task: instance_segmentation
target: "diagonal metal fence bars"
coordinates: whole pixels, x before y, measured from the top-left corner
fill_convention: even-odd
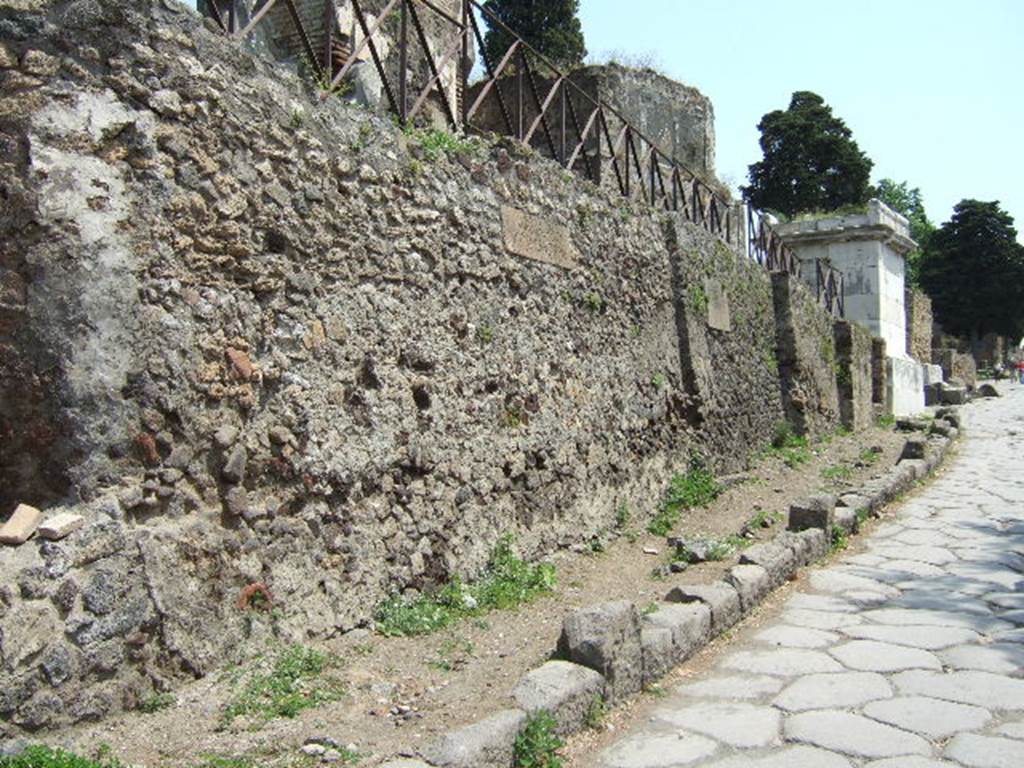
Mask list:
[[[664,151],[612,106],[587,92],[568,74],[528,44],[477,0],[379,0],[376,15],[364,5],[371,0],[350,0],[354,26],[353,34],[340,29],[336,0],[236,0],[205,0],[205,10],[225,34],[244,39],[272,18],[277,36],[287,38],[288,47],[300,52],[322,86],[324,99],[340,89],[357,67],[372,65],[387,104],[402,126],[410,125],[429,107],[441,115],[453,132],[473,132],[483,110],[489,110],[500,132],[527,144],[579,175],[614,190],[626,198],[642,200],[658,209],[674,212],[738,248],[770,271],[800,272],[800,262],[762,215],[748,207],[745,223],[734,206],[688,167]],[[842,278],[825,265],[816,266],[824,275],[818,297],[831,313],[842,312]],[[480,20],[506,31],[513,42],[498,61],[488,55]],[[474,51],[479,53],[483,77],[471,85]]]
[[[815,263],[815,281],[818,300],[826,310],[835,317],[841,318],[845,317],[844,275],[817,259]]]

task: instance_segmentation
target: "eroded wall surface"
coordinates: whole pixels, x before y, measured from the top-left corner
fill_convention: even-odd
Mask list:
[[[271,634],[288,641],[329,636],[366,623],[385,596],[479,573],[498,537],[509,532],[530,558],[584,541],[613,525],[617,507],[627,503],[638,519],[653,513],[668,477],[698,453],[718,472],[739,469],[766,444],[783,413],[770,278],[701,229],[604,193],[530,153],[502,144],[461,144],[451,154],[430,152],[381,116],[335,101],[218,35],[174,2],[43,2],[38,12],[0,10],[6,36],[0,47],[3,211],[0,215],[0,267],[4,289],[0,397],[6,405],[0,483],[4,515],[21,500],[84,514],[85,527],[59,543],[32,541],[0,553],[0,733],[101,717],[244,655]],[[238,595],[255,582],[268,585],[277,610],[267,615],[242,611]]]

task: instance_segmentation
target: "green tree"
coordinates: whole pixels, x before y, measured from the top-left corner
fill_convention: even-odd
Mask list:
[[[570,69],[580,64],[587,54],[580,20],[578,16],[579,0],[487,0],[483,7],[509,29],[558,66]],[[493,64],[497,64],[513,43],[514,38],[505,28],[495,22],[488,14],[483,14],[488,27],[484,43],[485,53]]]
[[[929,237],[920,264],[920,282],[932,299],[936,317],[947,331],[975,339],[989,331],[1017,338],[1024,330],[1024,247],[1017,242],[1017,234],[1012,217],[1001,209],[998,202],[963,200],[955,206],[953,216]]]
[[[906,256],[908,278],[912,284],[919,285],[919,272],[921,255],[935,228],[934,224],[929,220],[925,210],[921,193],[919,188],[910,188],[907,181],[899,182],[884,177],[875,186],[871,194],[908,219],[911,238],[917,243],[918,247]]]
[[[831,108],[816,93],[801,91],[793,94],[787,111],[777,110],[764,115],[758,126],[763,159],[749,167],[750,185],[743,189],[744,197],[757,208],[774,211],[789,217],[803,212],[832,211],[844,206],[863,204],[869,197],[869,178],[873,163],[859,148],[844,122],[832,114]]]

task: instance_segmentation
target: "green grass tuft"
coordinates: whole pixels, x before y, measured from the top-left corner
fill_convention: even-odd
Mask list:
[[[293,718],[303,711],[339,699],[343,693],[343,686],[330,672],[333,660],[320,651],[299,645],[285,648],[271,660],[258,659],[257,669],[239,674],[240,690],[225,707],[221,722],[226,726],[239,717],[246,717],[262,723],[278,717]]]
[[[466,584],[456,577],[438,591],[410,600],[397,595],[381,604],[376,611],[377,631],[386,636],[410,636],[428,634],[444,628],[468,616],[474,616],[492,610],[510,609],[551,592],[556,584],[556,572],[552,565],[545,563],[530,564],[513,555],[511,536],[504,536],[492,553],[489,566],[481,579],[471,584]]]
[[[514,749],[514,768],[561,768],[562,761],[557,753],[564,744],[555,732],[557,723],[552,715],[544,710],[539,710],[528,718],[525,726],[516,739]]]
[[[35,745],[27,748],[18,755],[9,757],[0,757],[0,768],[125,768],[123,763],[113,758],[105,757],[94,759],[84,757],[62,750],[40,745]]]
[[[705,506],[715,499],[720,494],[722,489],[711,472],[706,469],[700,459],[692,459],[689,471],[685,474],[674,476],[654,518],[648,525],[648,530],[652,535],[665,536],[679,523],[683,511],[691,508]]]

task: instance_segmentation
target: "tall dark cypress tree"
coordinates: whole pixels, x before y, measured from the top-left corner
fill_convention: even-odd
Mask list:
[[[580,21],[578,17],[579,0],[487,0],[483,6],[513,32],[559,67],[570,68],[580,65],[587,53]],[[512,36],[485,14],[484,18],[488,25],[488,31],[485,38],[485,52],[492,63],[496,64],[504,55],[513,42]]]

